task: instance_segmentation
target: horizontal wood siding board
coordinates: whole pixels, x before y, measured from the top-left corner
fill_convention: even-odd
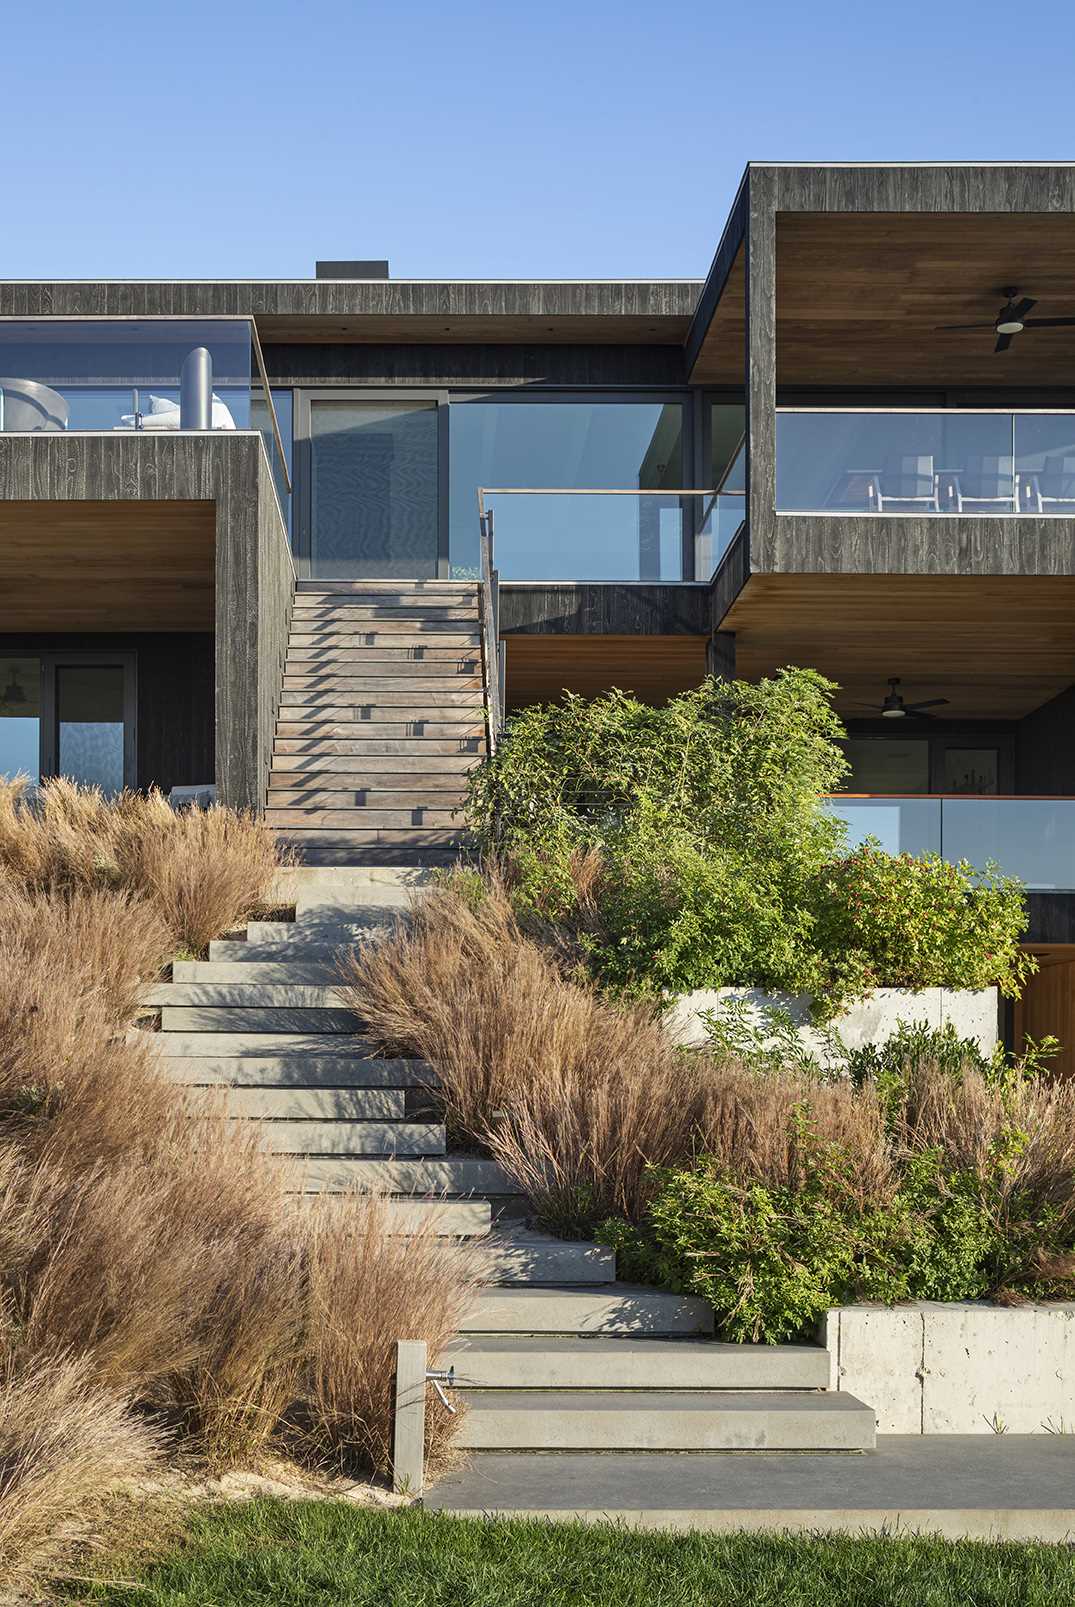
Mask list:
[[[502,635],[705,635],[708,629],[709,603],[706,587],[674,585],[596,585],[576,584],[518,585],[500,582],[500,629]]]

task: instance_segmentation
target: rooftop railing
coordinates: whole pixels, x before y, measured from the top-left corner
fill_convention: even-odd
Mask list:
[[[782,408],[777,411],[776,458],[776,507],[778,512],[930,517],[983,515],[992,517],[1075,516],[1075,412],[1018,410],[901,410]]]
[[[478,490],[480,520],[491,510],[496,516],[497,563],[501,580],[518,582],[665,583],[709,580],[744,518],[744,493],[679,488],[665,489],[484,487]]]
[[[845,822],[849,850],[861,845],[868,838],[876,838],[885,852],[936,855],[951,862],[966,860],[979,869],[994,861],[1004,873],[1019,878],[1030,891],[1075,892],[1075,797],[940,795],[874,795],[838,794],[826,799],[826,811]]]
[[[283,444],[256,332],[249,318],[208,318],[0,319],[0,433],[102,432],[110,434],[255,430],[262,434],[281,505],[286,510],[291,488]]]

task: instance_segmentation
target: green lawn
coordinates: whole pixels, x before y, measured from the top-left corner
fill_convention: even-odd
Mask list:
[[[1075,1601],[1075,1548],[905,1539],[806,1538],[641,1534],[619,1527],[452,1518],[417,1511],[365,1511],[331,1503],[265,1501],[200,1511],[191,1520],[187,1543],[139,1575],[140,1581],[78,1588],[78,1599],[121,1607],[410,1607],[708,1607],[1016,1607],[1056,1607]]]

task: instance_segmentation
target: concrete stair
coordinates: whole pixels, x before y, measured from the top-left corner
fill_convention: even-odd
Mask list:
[[[297,583],[278,714],[265,817],[306,864],[373,863],[384,857],[439,863],[449,858],[463,842],[462,806],[468,772],[484,755],[486,742],[477,589],[473,582],[301,582]]]
[[[221,1120],[258,1121],[270,1150],[294,1159],[304,1191],[328,1196],[353,1189],[384,1191],[396,1232],[428,1231],[481,1243],[486,1283],[440,1363],[452,1367],[467,1410],[461,1442],[476,1458],[626,1454],[780,1452],[852,1453],[872,1448],[875,1416],[863,1403],[830,1389],[827,1353],[812,1346],[738,1346],[714,1340],[712,1310],[697,1298],[619,1283],[612,1252],[594,1243],[567,1241],[528,1228],[511,1179],[486,1157],[447,1154],[444,1126],[423,1116],[423,1091],[436,1087],[435,1067],[380,1055],[338,993],[341,952],[355,943],[377,942],[432,871],[406,864],[300,868],[287,872],[280,898],[294,897],[295,920],[249,923],[245,938],[216,941],[206,961],[176,963],[173,981],[151,989],[146,1003],[161,1012],[160,1063],[181,1084],[219,1094]]]

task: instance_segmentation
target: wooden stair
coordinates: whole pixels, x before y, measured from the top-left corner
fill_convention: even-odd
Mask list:
[[[298,581],[277,724],[265,819],[308,864],[435,863],[453,859],[465,839],[461,811],[468,773],[487,751],[477,586],[471,581]]]

